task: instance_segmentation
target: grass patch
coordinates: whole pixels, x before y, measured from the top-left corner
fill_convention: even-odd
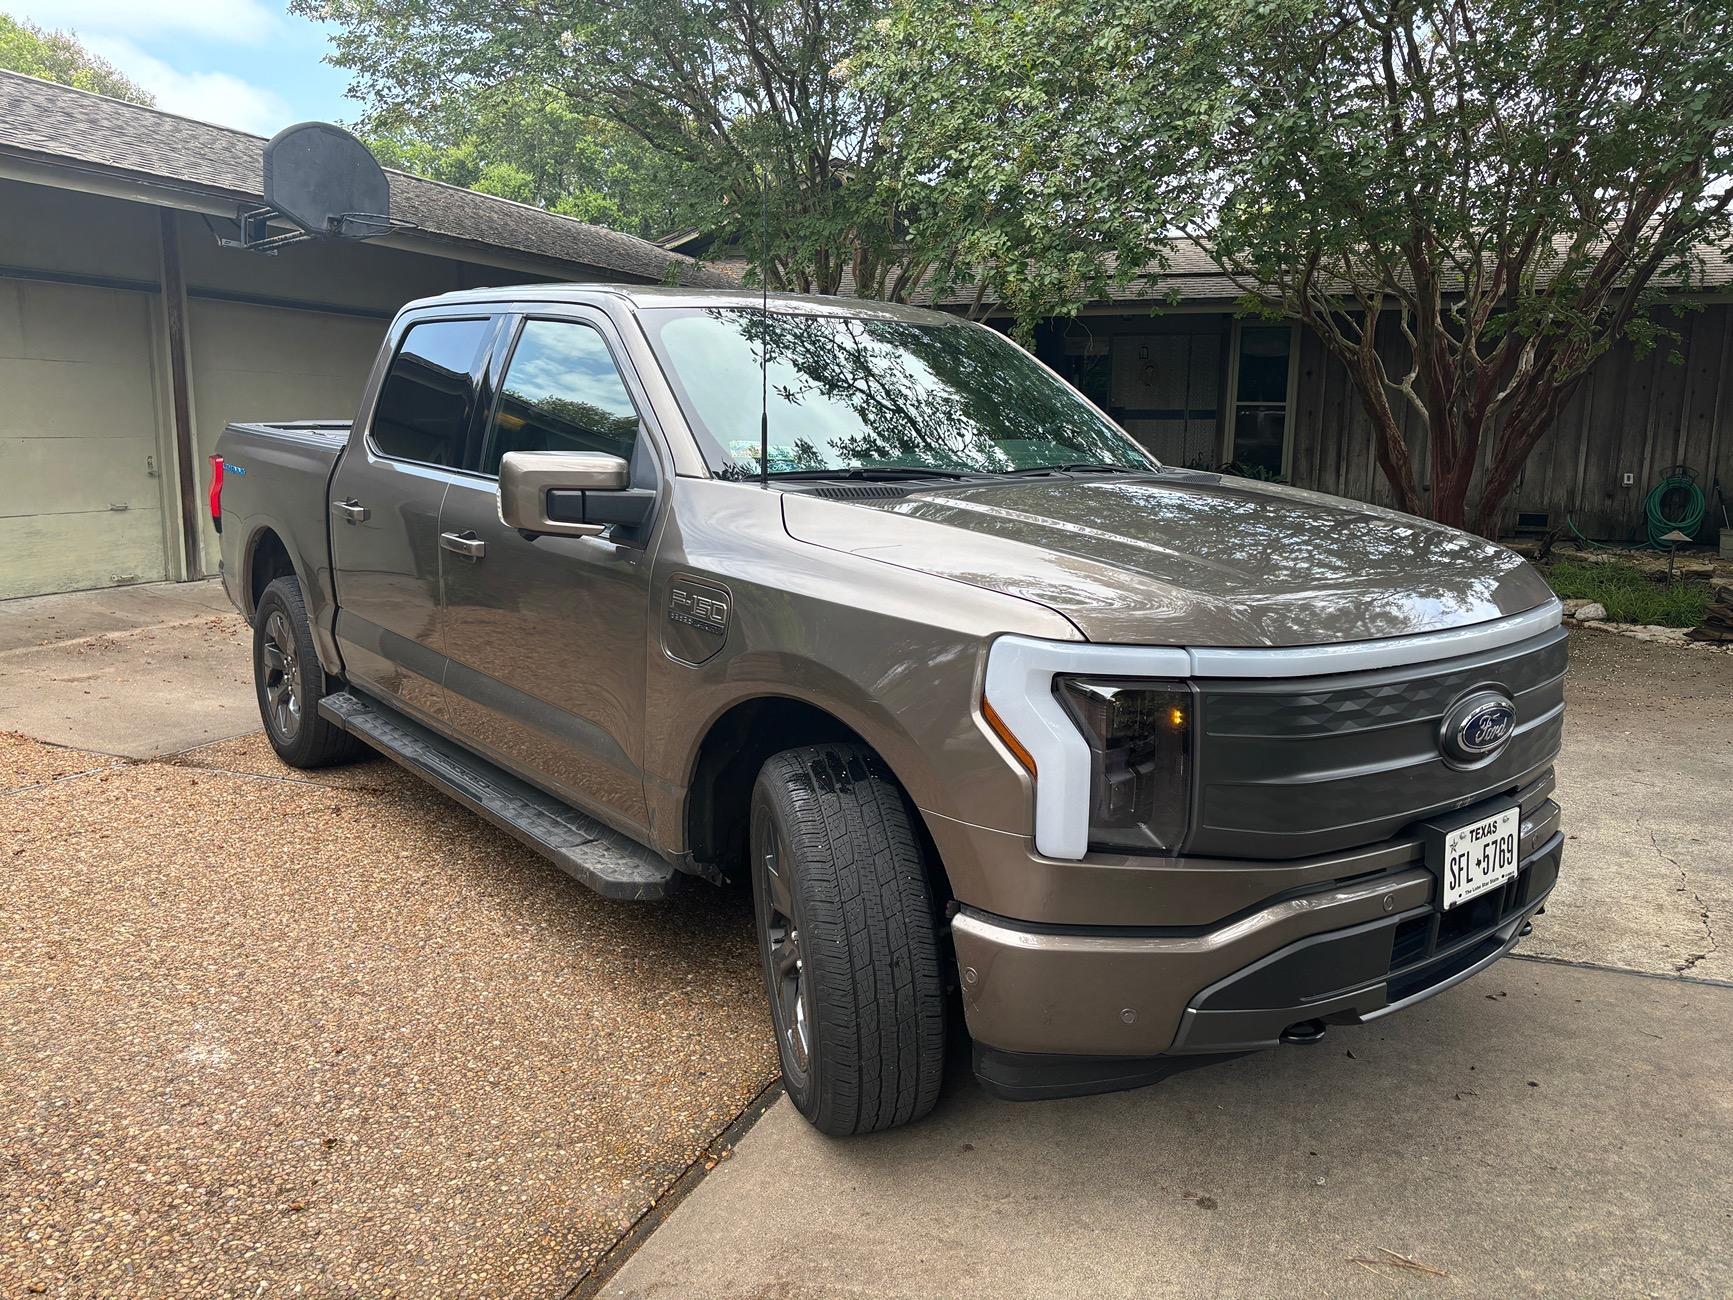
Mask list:
[[[1542,568],[1545,576],[1560,598],[1597,601],[1606,608],[1609,621],[1686,628],[1699,625],[1713,600],[1711,584],[1700,580],[1656,580],[1635,566],[1617,562],[1588,563],[1562,560]]]

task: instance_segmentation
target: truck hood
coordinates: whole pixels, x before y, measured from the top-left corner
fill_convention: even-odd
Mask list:
[[[1521,557],[1476,536],[1388,510],[1283,486],[1193,471],[1167,470],[1138,478],[1061,476],[926,488],[876,499],[863,484],[860,499],[841,501],[794,491],[784,495],[785,526],[796,539],[1038,602],[1066,616],[1092,641],[1126,644],[1261,647],[1327,644],[1445,630],[1523,612],[1552,600],[1549,587]]]

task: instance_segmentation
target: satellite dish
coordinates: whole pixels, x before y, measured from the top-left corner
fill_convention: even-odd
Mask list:
[[[394,222],[390,214],[390,188],[382,169],[363,143],[347,131],[329,123],[307,122],[285,128],[266,142],[263,152],[263,205],[244,208],[239,215],[242,238],[219,243],[272,254],[280,246],[316,237],[363,239],[382,234],[404,223]],[[286,221],[297,228],[290,233],[272,235],[269,228],[272,221]]]

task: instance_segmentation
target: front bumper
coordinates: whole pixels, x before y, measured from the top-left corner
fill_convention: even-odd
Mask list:
[[[1548,799],[1523,819],[1521,870],[1510,883],[1445,914],[1436,908],[1437,877],[1423,865],[1385,871],[1280,898],[1210,928],[1190,931],[1059,927],[1013,922],[965,908],[954,918],[952,928],[969,1028],[976,1045],[976,1072],[990,1089],[1018,1099],[1134,1087],[1192,1065],[1265,1048],[1315,1030],[1312,1023],[1361,1023],[1392,1013],[1464,980],[1510,950],[1556,883],[1562,848],[1558,807]]]

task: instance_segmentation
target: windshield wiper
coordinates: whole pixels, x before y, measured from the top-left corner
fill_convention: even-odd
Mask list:
[[[927,478],[950,480],[963,480],[964,473],[921,467],[874,466],[825,469],[771,471],[768,477],[776,479],[849,479],[873,481],[895,481],[900,479]]]
[[[1075,462],[1063,464],[1028,467],[998,472],[1004,476],[1025,476],[1048,473],[1087,472],[1118,473],[1147,473],[1153,470],[1101,462]]]

